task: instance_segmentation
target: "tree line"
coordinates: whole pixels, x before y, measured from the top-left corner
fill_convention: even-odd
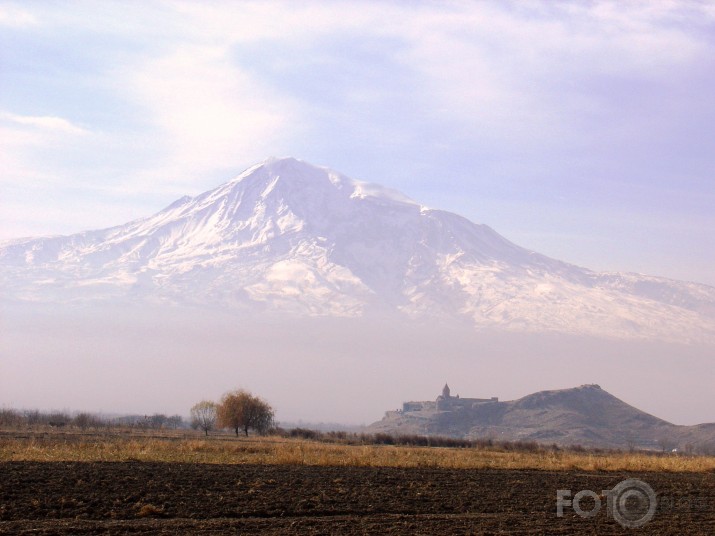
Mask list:
[[[241,432],[247,436],[251,430],[264,435],[274,427],[274,410],[266,401],[244,390],[237,390],[225,394],[218,403],[208,400],[204,400],[194,405],[190,411],[190,418],[188,422],[178,414],[169,416],[159,413],[148,415],[134,415],[110,417],[85,412],[73,413],[62,411],[19,410],[8,408],[0,408],[0,426],[8,427],[37,426],[48,426],[54,428],[74,427],[84,430],[89,429],[132,428],[143,430],[177,429],[190,427],[204,431],[206,436],[211,430],[222,429],[230,429],[238,436]]]
[[[188,423],[179,415],[168,415],[157,413],[150,415],[130,415],[115,417],[109,417],[85,412],[71,413],[64,411],[55,411],[45,412],[38,410],[19,410],[7,408],[0,408],[0,426],[14,427],[25,426],[47,426],[55,428],[73,427],[84,430],[89,429],[130,428],[159,430],[160,429],[173,429],[188,428]]]

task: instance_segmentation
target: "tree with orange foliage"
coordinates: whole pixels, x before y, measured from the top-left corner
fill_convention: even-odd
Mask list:
[[[237,437],[242,429],[247,437],[250,428],[260,433],[264,433],[272,427],[274,418],[274,412],[272,408],[267,402],[245,390],[237,390],[225,394],[222,398],[217,410],[218,426],[235,430]]]

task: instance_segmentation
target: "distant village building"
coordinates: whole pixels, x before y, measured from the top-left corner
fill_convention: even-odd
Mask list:
[[[470,409],[478,405],[488,403],[498,402],[498,397],[486,398],[462,398],[458,395],[453,397],[448,384],[445,384],[442,390],[442,394],[437,397],[435,401],[412,401],[403,403],[402,412],[404,413],[424,411],[455,411],[465,409]]]

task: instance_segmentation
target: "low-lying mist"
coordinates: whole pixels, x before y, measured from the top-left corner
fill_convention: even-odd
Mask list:
[[[388,320],[284,319],[252,319],[203,310],[170,307],[64,308],[4,305],[0,324],[0,407],[62,409],[110,413],[162,413],[187,415],[190,407],[201,399],[218,399],[226,391],[241,387],[267,399],[275,408],[278,421],[334,422],[359,425],[381,419],[385,410],[399,408],[404,400],[434,399],[448,381],[454,395],[513,399],[541,390],[573,387],[592,382],[636,407],[680,425],[715,421],[715,366],[715,348],[642,341],[607,340],[554,334],[545,335],[480,332],[461,327],[411,326]]]

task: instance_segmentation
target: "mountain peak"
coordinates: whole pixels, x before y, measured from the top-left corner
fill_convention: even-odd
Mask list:
[[[272,189],[281,182],[286,184],[288,188],[314,188],[330,190],[340,193],[342,197],[350,199],[370,199],[374,201],[401,203],[425,208],[401,192],[377,184],[350,178],[327,167],[314,165],[302,160],[292,157],[270,157],[247,169],[230,183],[261,181]]]
[[[249,168],[240,175],[239,180],[257,173],[270,177],[280,176],[290,178],[294,180],[301,179],[320,179],[330,172],[327,168],[316,166],[293,157],[269,157],[260,163]]]
[[[314,179],[319,178],[325,174],[326,169],[321,167],[316,166],[292,157],[269,157],[261,162],[249,167],[233,180],[228,183],[240,183],[250,179],[265,178],[269,179],[279,176],[289,177],[295,179],[310,177]]]

